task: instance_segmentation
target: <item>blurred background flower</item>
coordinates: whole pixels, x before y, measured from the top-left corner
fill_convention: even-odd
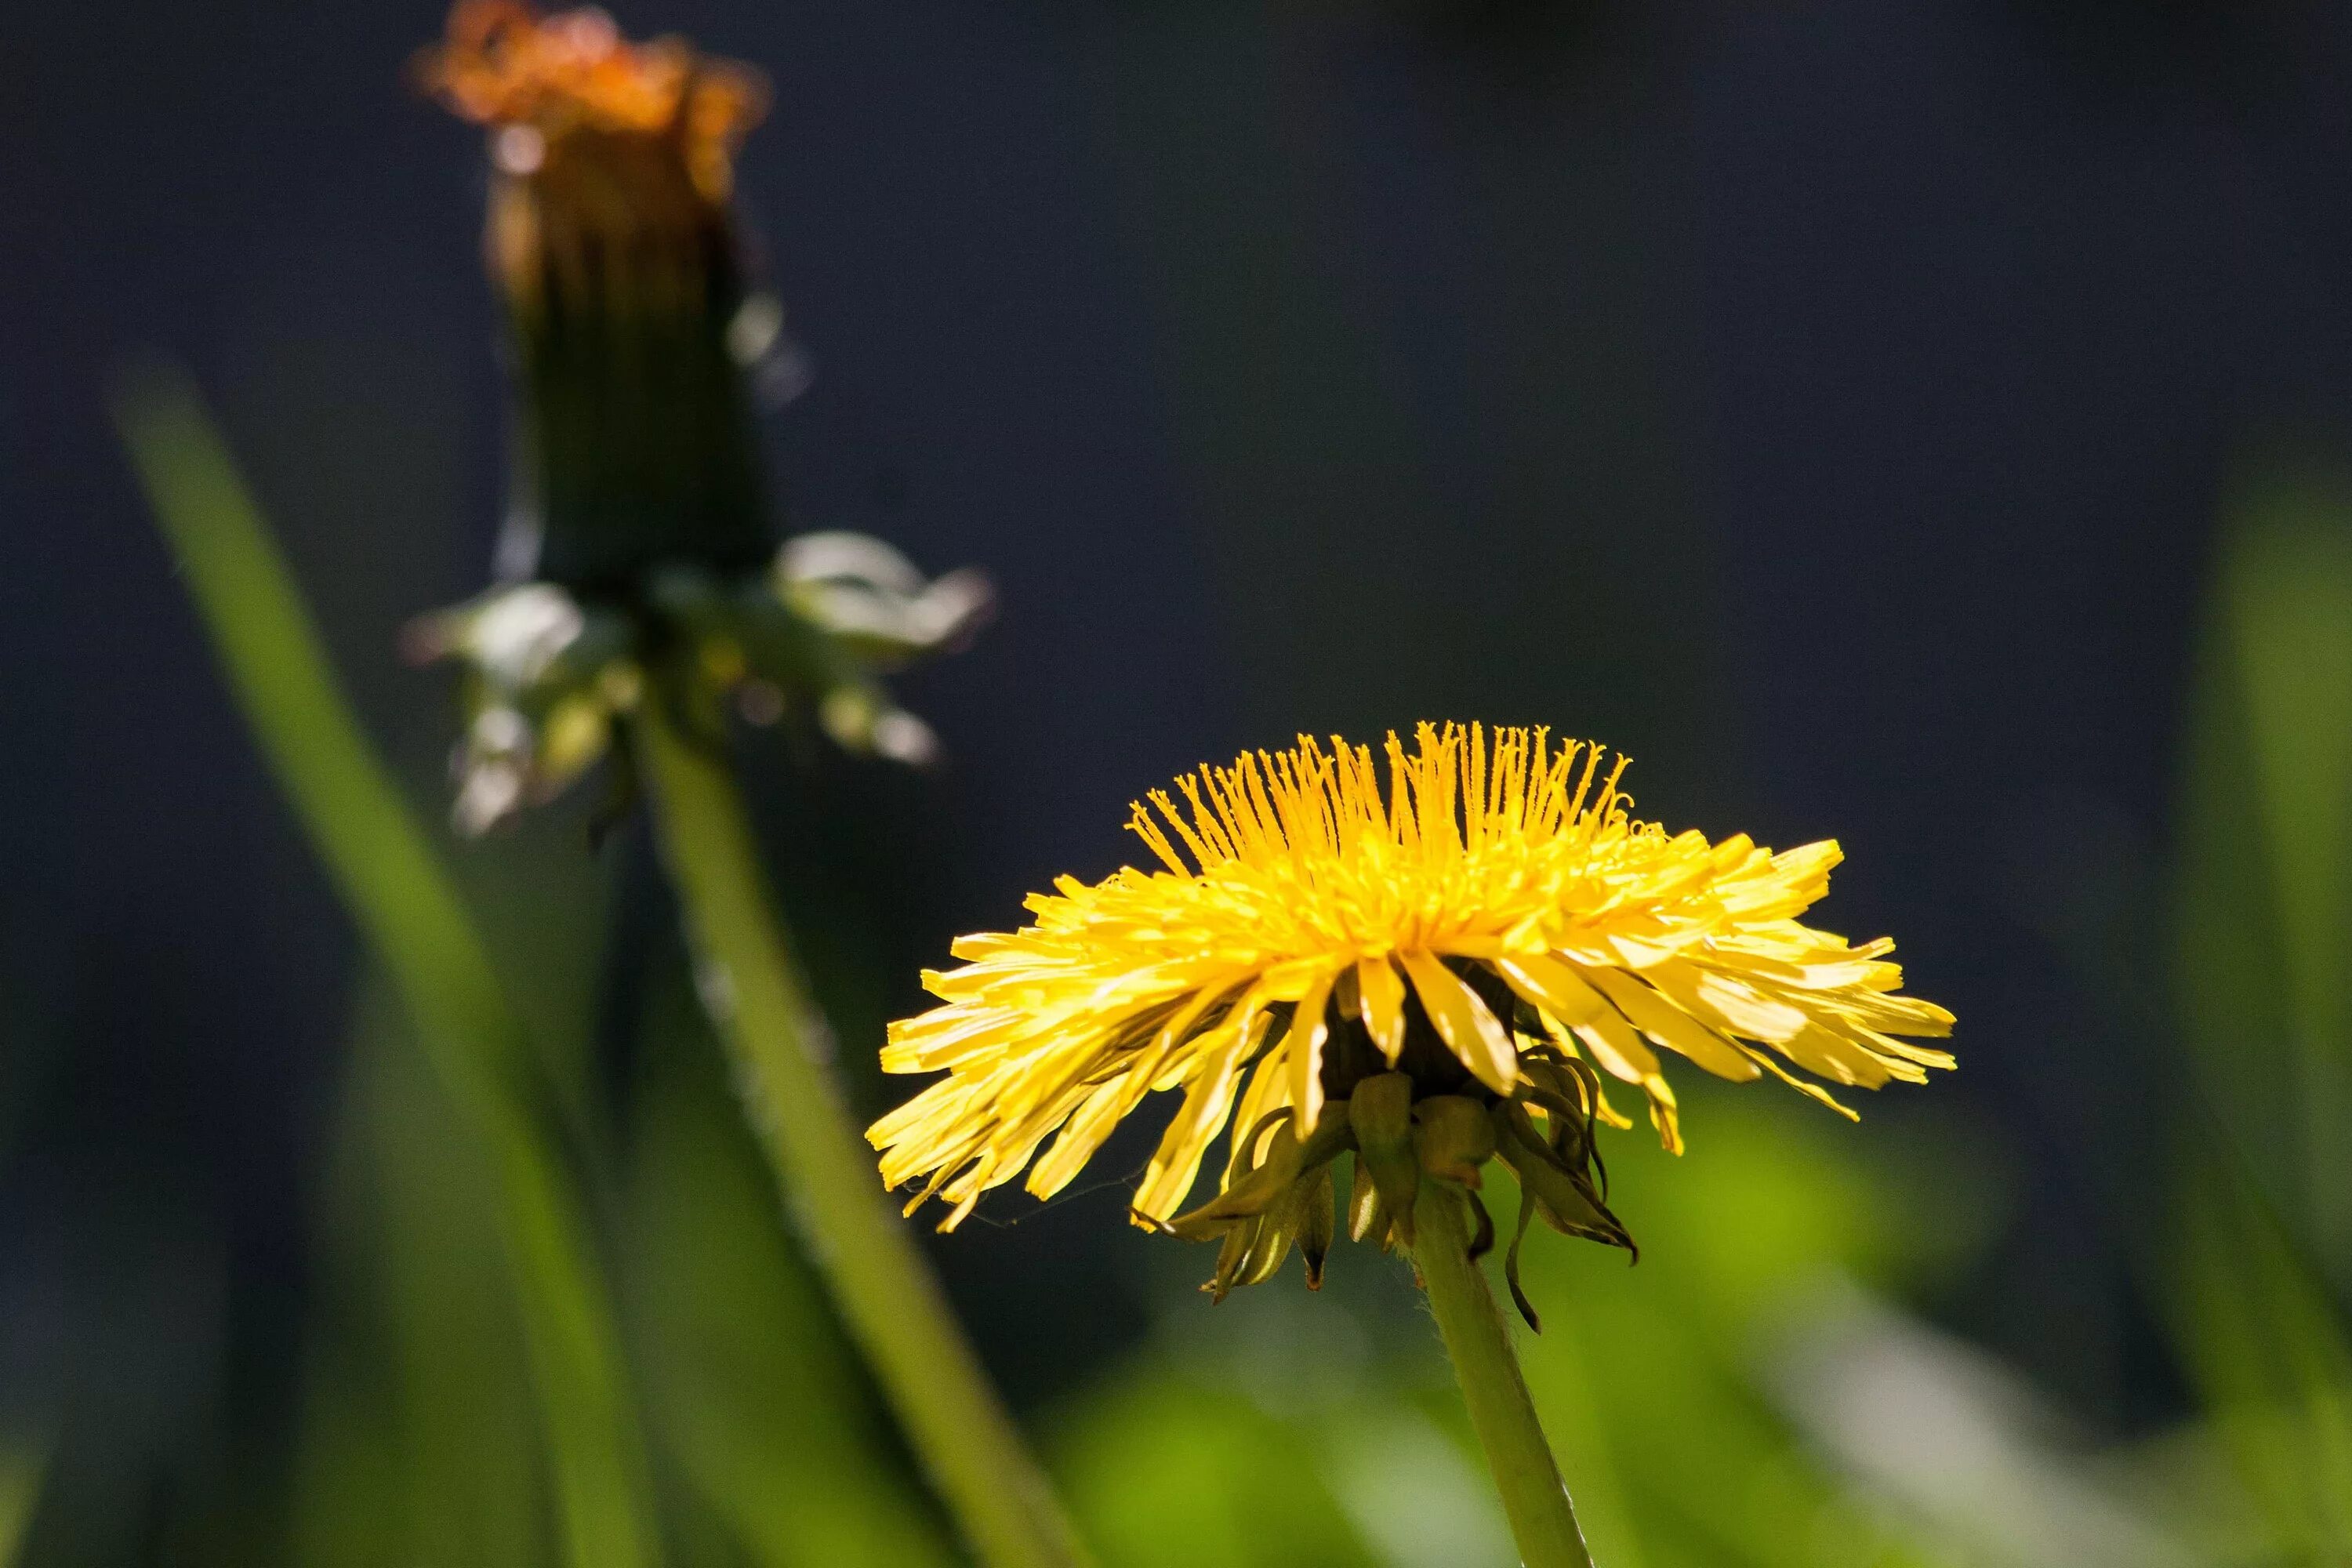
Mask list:
[[[952,764],[913,776],[773,731],[751,770],[779,876],[832,915],[805,942],[845,1042],[917,1008],[917,969],[1061,868],[1099,877],[1130,858],[1115,810],[1145,780],[1306,731],[1373,732],[1439,711],[1603,734],[1638,759],[1643,816],[1847,845],[1831,925],[1902,934],[1913,984],[1969,1020],[1968,1071],[1849,1127],[1688,1086],[1689,1155],[1663,1181],[1631,1146],[1612,1173],[1644,1257],[1531,1247],[1529,1372],[1604,1564],[2326,1563],[2347,1551],[2346,1013],[2352,698],[2352,23],[2299,0],[2011,0],[1605,10],[1580,3],[688,5],[628,13],[770,72],[776,147],[737,166],[799,345],[766,381],[803,394],[757,429],[807,526],[886,533],[921,563],[989,562],[1004,620],[971,655],[899,681]],[[472,594],[494,549],[502,407],[468,131],[407,98],[397,68],[440,6],[17,7],[0,19],[0,322],[7,345],[0,506],[25,556],[0,576],[0,1534],[28,1563],[530,1562],[549,1542],[516,1331],[436,1088],[228,702],[105,416],[105,376],[123,352],[157,346],[191,363],[310,598],[352,700],[421,815],[439,810],[448,689],[390,655],[413,613]],[[570,799],[483,847],[445,847],[530,1026],[620,1295],[672,1557],[707,1563],[948,1561],[799,1258],[766,1215],[754,1152],[706,1042],[643,832],[582,852],[592,800]],[[1336,1254],[1326,1291],[1196,1295],[1197,1259],[1127,1230],[1113,1183],[934,1254],[1109,1563],[1426,1563],[1433,1541],[1502,1542],[1410,1287]]]
[[[490,188],[484,244],[514,378],[509,489],[496,552],[499,586],[409,625],[404,643],[415,659],[456,658],[465,669],[467,721],[457,752],[457,826],[478,835],[525,805],[548,802],[612,751],[615,724],[652,699],[667,699],[699,731],[719,729],[722,693],[762,724],[804,707],[839,743],[906,762],[931,761],[937,747],[929,726],[891,701],[872,675],[961,641],[988,610],[988,584],[969,568],[932,584],[891,546],[851,532],[824,532],[779,545],[778,510],[768,496],[751,406],[755,368],[780,345],[782,305],[751,285],[751,245],[732,204],[736,149],[766,109],[767,83],[747,65],[704,56],[675,36],[635,44],[595,7],[542,13],[523,0],[457,0],[442,41],[417,53],[417,85],[487,132]],[[613,812],[630,802],[630,754],[617,756]]]

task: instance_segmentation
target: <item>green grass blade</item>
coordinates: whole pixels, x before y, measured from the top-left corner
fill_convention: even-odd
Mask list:
[[[2240,500],[2226,535],[2220,581],[2225,665],[2242,720],[2244,794],[2211,829],[2263,867],[2276,948],[2273,972],[2294,1069],[2303,1146],[2297,1202],[2311,1240],[2341,1283],[2352,1276],[2352,1171],[2345,1157],[2344,1128],[2352,1118],[2352,993],[2342,982],[2352,959],[2352,476],[2316,465],[2280,473]],[[2257,836],[2252,845],[2232,818],[2242,814]],[[2278,1100],[2264,1105],[2264,1121],[2276,1114]]]
[[[193,387],[178,374],[153,369],[131,379],[118,396],[117,414],[134,464],[240,707],[345,905],[397,988],[447,1090],[483,1137],[499,1180],[498,1202],[572,1568],[642,1568],[658,1557],[642,1450],[611,1312],[593,1258],[586,1221],[566,1173],[511,1080],[526,1056],[521,1026],[501,991],[486,948],[427,835],[370,746],[339,686],[297,585]]]
[[[480,1199],[494,1179],[485,1155],[467,1131],[378,965],[359,984],[340,1113],[319,1190],[318,1238],[304,1346],[303,1411],[294,1463],[289,1561],[298,1568],[511,1568],[551,1562],[552,1520],[537,1433],[538,1418],[497,1219]]]
[[[2183,1148],[2172,1312],[2187,1370],[2212,1411],[2211,1425],[2278,1549],[2299,1561],[2331,1561],[2352,1549],[2352,1343],[2339,1310],[2352,1270],[2352,998],[2342,980],[2352,962],[2352,478],[2332,456],[2288,453],[2254,470],[2226,510],[2189,738],[2175,943],[2184,1032],[2210,1107],[2210,1121]]]
[[[2336,1562],[2352,1553],[2352,1345],[2324,1287],[2297,1264],[2284,1235],[2248,1185],[2213,1160],[2189,1160],[2185,1192],[2180,1287],[2176,1304],[2189,1370],[2212,1412],[2212,1422],[2279,1548],[2295,1554],[2295,1561]]]
[[[36,1438],[17,1437],[0,1443],[0,1568],[12,1568],[19,1562],[38,1503],[47,1469],[47,1451],[46,1444]]]

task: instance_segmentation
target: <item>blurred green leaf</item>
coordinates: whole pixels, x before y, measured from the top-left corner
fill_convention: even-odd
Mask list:
[[[2176,1310],[2189,1366],[2221,1437],[2280,1548],[2300,1562],[2338,1563],[2352,1555],[2352,1349],[2341,1317],[2321,1284],[2300,1264],[2255,1193],[2217,1160],[2185,1160],[2180,1290]]]
[[[1676,1161],[1639,1135],[1611,1139],[1614,1200],[1643,1243],[1642,1260],[1539,1232],[1527,1245],[1523,1267],[1546,1329],[1518,1338],[1528,1376],[1597,1560],[1612,1568],[1943,1568],[1957,1563],[1811,1447],[1774,1402],[1775,1347],[1857,1276],[1896,1282],[1949,1266],[1943,1251],[1969,1247],[1989,1232],[1994,1189],[1951,1169],[1957,1141],[1918,1137],[1934,1159],[1910,1177],[1869,1164],[1844,1124],[1810,1123],[1801,1108],[1700,1088],[1691,1095],[1694,1152]],[[1330,1286],[1308,1297],[1291,1273],[1219,1305],[1172,1300],[1153,1349],[1076,1406],[1059,1451],[1076,1507],[1117,1568],[1198,1563],[1506,1563],[1509,1548],[1427,1319],[1400,1260],[1350,1244],[1335,1254]],[[1507,1226],[1518,1197],[1494,1166],[1485,1201]]]
[[[1114,1377],[1074,1412],[1058,1449],[1060,1473],[1082,1528],[1113,1568],[1188,1568],[1209,1563],[1223,1568],[1370,1568],[1382,1561],[1371,1552],[1320,1473],[1311,1429],[1269,1412],[1193,1369],[1153,1356]]]
[[[2191,1377],[2275,1552],[2294,1562],[2340,1562],[2352,1549],[2352,1352],[2339,1298],[2352,1274],[2352,1009],[2343,979],[2352,969],[2352,476],[2331,458],[2269,453],[2226,510],[2193,708],[2183,812],[2176,945],[2183,1029],[2214,1115],[2182,1144],[2174,1241],[2172,1322]]]
[[[2184,801],[2177,952],[2184,1026],[2215,1103],[2263,1185],[2342,1289],[2352,1279],[2352,1002],[2343,976],[2352,972],[2352,477],[2331,464],[2286,457],[2256,472],[2224,515],[2211,614],[2193,705]]]
[[[1842,1474],[1813,1458],[1758,1384],[1771,1342],[1816,1310],[1824,1291],[1857,1273],[1874,1275],[1906,1265],[1912,1247],[1895,1192],[1866,1174],[1846,1126],[1809,1126],[1800,1107],[1756,1102],[1755,1093],[1708,1094],[1703,1086],[1693,1100],[1691,1152],[1677,1160],[1638,1135],[1612,1141],[1612,1204],[1643,1244],[1640,1264],[1540,1233],[1528,1244],[1522,1268],[1545,1329],[1520,1341],[1530,1385],[1558,1447],[1599,1561],[1661,1568],[1897,1568],[1940,1561],[1865,1507]],[[1487,1202],[1507,1215],[1517,1197],[1499,1182]]]
[[[378,760],[340,690],[298,588],[191,384],[174,372],[151,368],[123,384],[116,408],[131,454],[238,702],[346,906],[398,989],[446,1090],[486,1143],[553,1474],[567,1558],[577,1568],[634,1568],[659,1558],[642,1455],[614,1326],[593,1261],[585,1217],[546,1135],[530,1118],[520,1082],[530,1049],[461,900],[423,829]]]
[[[37,1508],[48,1459],[47,1444],[37,1436],[18,1436],[0,1438],[0,1568],[13,1568],[17,1562]]]
[[[363,985],[352,1041],[344,1099],[319,1218],[322,1255],[314,1298],[293,1506],[294,1560],[307,1568],[396,1568],[427,1562],[442,1568],[507,1568],[547,1560],[545,1484],[535,1458],[534,1414],[496,1217],[478,1200],[492,1178],[482,1153],[457,1131],[457,1113],[415,1046],[412,1029],[380,976]]]
[[[2352,915],[2352,478],[2315,475],[2250,500],[2228,545],[2221,586],[2248,718],[2256,795],[2249,804],[2266,840],[2298,1023],[2308,1037],[2340,1049],[2351,1015],[2342,980],[2347,915]]]
[[[1819,1292],[1775,1359],[1783,1405],[1800,1421],[1808,1438],[1905,1521],[1905,1533],[1930,1543],[1939,1556],[1988,1568],[2193,1568],[2208,1560],[2193,1549],[2177,1501],[2131,1489],[2088,1436],[1996,1359],[1856,1288]]]
[[[1307,1564],[1327,1568],[1418,1568],[1430,1563],[1486,1564],[1512,1561],[1510,1540],[1490,1478],[1471,1448],[1458,1398],[1406,1266],[1368,1247],[1341,1246],[1319,1294],[1304,1290],[1297,1265],[1274,1280],[1216,1303],[1192,1287],[1210,1268],[1213,1250],[1152,1238],[1139,1246],[1163,1283],[1148,1294],[1162,1307],[1156,1331],[1141,1349],[1066,1406],[1055,1426],[1056,1472],[1108,1568],[1150,1568],[1175,1563]]]

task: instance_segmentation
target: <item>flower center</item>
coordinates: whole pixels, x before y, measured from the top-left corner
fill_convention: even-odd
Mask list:
[[[1400,1058],[1393,1067],[1385,1059],[1360,1019],[1351,973],[1335,986],[1326,1008],[1327,1039],[1324,1045],[1320,1078],[1327,1102],[1346,1101],[1359,1082],[1380,1074],[1401,1070],[1412,1079],[1415,1100],[1436,1095],[1457,1095],[1491,1104],[1497,1097],[1477,1080],[1439,1037],[1416,993],[1407,986],[1403,1003],[1406,1038]],[[1519,1004],[1507,985],[1483,964],[1447,959],[1444,964],[1501,1019],[1511,1020]],[[1281,1039],[1288,1026],[1290,1008],[1285,1005],[1275,1019],[1267,1038]]]

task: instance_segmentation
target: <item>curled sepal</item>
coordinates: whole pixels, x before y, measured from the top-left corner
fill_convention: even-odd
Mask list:
[[[1604,1201],[1608,1193],[1608,1178],[1594,1133],[1605,1106],[1597,1075],[1582,1061],[1547,1055],[1522,1064],[1527,1079],[1518,1098],[1545,1111],[1549,1125],[1549,1142],[1559,1161],[1571,1170],[1591,1166],[1597,1190]]]
[[[1273,1276],[1280,1268],[1298,1236],[1308,1183],[1298,1183],[1288,1189],[1255,1223],[1255,1235],[1234,1283],[1242,1286],[1260,1283]]]
[[[928,581],[904,555],[880,540],[854,532],[826,531],[794,537],[781,548],[772,572],[776,594],[787,605],[850,656],[875,670],[895,669],[921,657],[959,647],[990,616],[994,595],[986,576],[967,568]]]
[[[1284,1107],[1237,1141],[1223,1189],[1210,1201],[1167,1222],[1165,1229],[1184,1240],[1204,1240],[1226,1233],[1241,1221],[1263,1215],[1296,1181],[1302,1168],[1302,1147],[1286,1122],[1288,1109]],[[1275,1123],[1271,1138],[1264,1137],[1267,1123]],[[1262,1160],[1255,1152],[1262,1142],[1265,1150]]]
[[[1519,1274],[1519,1259],[1520,1250],[1535,1211],[1535,1199],[1531,1191],[1523,1185],[1513,1237],[1506,1255],[1504,1268],[1507,1284],[1515,1305],[1532,1331],[1541,1333],[1541,1325],[1539,1316],[1523,1288]]]
[[[1386,1214],[1374,1184],[1369,1163],[1359,1154],[1354,1165],[1348,1202],[1348,1234],[1350,1240],[1360,1242],[1370,1236],[1378,1236],[1384,1249],[1388,1243]]]
[[[896,705],[875,675],[955,640],[943,630],[932,642],[896,645],[879,652],[873,637],[842,633],[812,615],[806,595],[786,593],[780,574],[726,582],[699,566],[672,565],[654,574],[650,587],[651,603],[677,631],[703,680],[736,693],[740,709],[756,722],[771,721],[795,709],[812,710],[829,737],[847,750],[919,765],[935,760],[939,749],[936,736],[923,721]],[[845,550],[849,541],[895,555],[886,545],[853,535],[826,535]],[[967,636],[979,612],[971,606],[955,626],[955,637]],[[969,607],[982,602],[975,586],[961,596]],[[943,626],[946,608],[932,615]]]
[[[1326,1257],[1334,1239],[1336,1222],[1336,1187],[1330,1165],[1327,1163],[1305,1181],[1301,1196],[1297,1243],[1304,1261],[1307,1289],[1320,1289]]]
[[[1474,1233],[1467,1246],[1466,1256],[1474,1264],[1491,1252],[1496,1242],[1496,1231],[1490,1213],[1477,1192],[1465,1188],[1461,1194],[1471,1211],[1475,1223]]]
[[[1420,1100],[1412,1108],[1414,1149],[1423,1173],[1474,1190],[1481,1184],[1480,1168],[1496,1154],[1496,1138],[1494,1123],[1482,1104],[1463,1096],[1443,1095]]]
[[[1255,1238],[1255,1223],[1253,1219],[1249,1224],[1234,1226],[1227,1231],[1220,1249],[1212,1280],[1202,1288],[1221,1303],[1230,1290],[1247,1257]]]
[[[1535,1200],[1538,1215],[1561,1233],[1622,1247],[1638,1258],[1638,1249],[1620,1221],[1608,1210],[1587,1172],[1567,1166],[1534,1128],[1525,1110],[1515,1102],[1502,1102],[1494,1109],[1499,1155],[1513,1170],[1526,1193]]]
[[[1399,1240],[1410,1247],[1413,1239],[1412,1214],[1422,1172],[1412,1140],[1412,1079],[1405,1073],[1387,1073],[1366,1078],[1355,1085],[1349,1106],[1360,1164],[1370,1172],[1371,1182]]]
[[[1204,1287],[1220,1303],[1234,1287],[1260,1283],[1276,1272],[1303,1229],[1307,1203],[1317,1184],[1312,1177],[1283,1184],[1259,1212],[1227,1223],[1214,1278]],[[1295,1171],[1296,1142],[1286,1125],[1273,1135],[1276,1145],[1289,1139],[1293,1152],[1281,1159]],[[1310,1277],[1319,1274],[1319,1262],[1309,1262]],[[1328,1169],[1321,1173],[1328,1204]]]
[[[1324,1116],[1312,1134],[1303,1142],[1296,1136],[1294,1113],[1289,1107],[1281,1107],[1261,1118],[1254,1128],[1235,1138],[1220,1193],[1211,1200],[1160,1226],[1184,1240],[1207,1240],[1224,1233],[1236,1223],[1264,1215],[1298,1184],[1313,1180],[1319,1172],[1328,1182],[1329,1163],[1354,1145],[1350,1120],[1343,1104]]]
[[[641,692],[635,630],[628,617],[613,611],[585,607],[561,587],[535,583],[495,590],[464,605],[420,617],[404,631],[404,650],[417,662],[453,658],[467,666],[467,727],[453,761],[459,788],[452,814],[457,827],[471,836],[485,832],[524,805],[550,800],[591,767],[608,750],[615,715],[634,706]]]

